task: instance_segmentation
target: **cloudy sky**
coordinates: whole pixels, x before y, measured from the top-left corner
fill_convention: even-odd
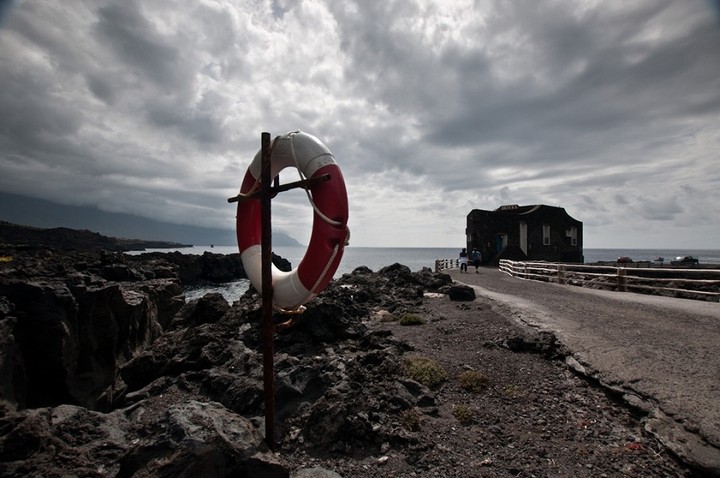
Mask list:
[[[491,210],[505,204],[545,204],[563,207],[584,225],[585,248],[720,248],[720,13],[717,2],[706,0],[476,0],[231,0],[25,0],[0,2],[0,128],[0,190],[76,205],[95,205],[107,211],[130,213],[182,224],[234,228],[235,209],[225,199],[235,194],[265,130],[275,135],[298,129],[317,135],[333,151],[345,177],[349,195],[352,246],[462,246],[466,215],[474,208]],[[285,193],[273,202],[273,227],[307,243],[312,213],[302,193]],[[296,180],[296,172],[285,170],[281,182]]]

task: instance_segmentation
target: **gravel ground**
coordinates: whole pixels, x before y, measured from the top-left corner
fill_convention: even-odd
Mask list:
[[[297,470],[317,467],[334,472],[345,478],[386,477],[652,477],[699,477],[687,469],[656,441],[645,433],[638,417],[606,391],[587,379],[578,376],[565,365],[563,349],[551,335],[534,335],[493,311],[486,299],[480,297],[472,302],[453,302],[443,295],[431,296],[424,299],[418,314],[425,321],[422,325],[404,326],[396,322],[374,322],[371,327],[376,330],[390,330],[395,337],[411,346],[405,357],[426,357],[440,363],[448,378],[434,390],[438,405],[436,413],[418,412],[408,425],[413,437],[405,447],[384,446],[379,455],[358,459],[328,455],[310,455],[302,449],[278,451]],[[462,385],[460,375],[469,370],[481,379],[473,391]]]

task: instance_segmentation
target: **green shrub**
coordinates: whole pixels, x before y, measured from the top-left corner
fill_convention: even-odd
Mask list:
[[[477,371],[471,370],[466,370],[459,375],[459,379],[461,387],[466,390],[477,394],[487,388],[489,380],[485,375]]]
[[[404,326],[421,325],[426,322],[420,316],[413,314],[405,314],[400,318],[399,323]]]
[[[409,431],[417,431],[420,429],[421,421],[421,417],[419,413],[413,409],[409,409],[402,412],[399,418],[400,423],[403,428]]]
[[[473,422],[474,414],[471,408],[466,405],[461,404],[453,407],[453,416],[463,425],[469,425]]]
[[[436,388],[447,379],[447,374],[440,364],[431,359],[423,357],[413,357],[405,361],[405,368],[408,376],[414,380],[430,388]]]
[[[520,385],[514,384],[508,384],[503,387],[502,393],[508,397],[515,399],[526,397],[528,393],[527,390]]]

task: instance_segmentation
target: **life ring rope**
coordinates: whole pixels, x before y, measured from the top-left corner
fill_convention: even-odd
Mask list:
[[[332,254],[328,260],[322,272],[313,285],[311,289],[310,288],[311,293],[316,294],[319,286],[327,274],[329,269],[333,262],[336,256],[340,246],[336,244],[333,249]]]
[[[309,188],[304,188],[308,201],[317,215],[327,223],[331,225],[338,226],[342,225],[342,222],[333,220],[325,215],[317,206],[314,201]],[[300,131],[295,131],[287,134],[290,136],[290,149],[295,168],[301,181],[305,181],[307,179],[300,166],[296,156],[294,145],[294,137]],[[256,192],[259,188],[260,182],[260,178],[258,177],[248,192],[243,195],[248,196]],[[273,142],[273,147],[278,138],[277,136]],[[349,236],[349,229],[348,231],[348,238]]]
[[[342,223],[338,221],[335,221],[329,218],[318,208],[313,199],[310,190],[307,188],[305,188],[306,195],[310,204],[315,212],[322,219],[327,223],[331,225],[338,226],[342,225]],[[293,161],[298,172],[300,179],[305,181],[306,177],[302,171],[296,156],[294,144],[294,140],[295,136],[298,132],[290,132],[290,149]]]

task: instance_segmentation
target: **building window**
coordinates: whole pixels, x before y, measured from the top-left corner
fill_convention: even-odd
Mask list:
[[[550,225],[544,223],[543,228],[543,245],[550,245]]]
[[[570,228],[566,230],[566,236],[570,238],[571,245],[573,246],[577,246],[577,229],[575,226],[571,226]]]

